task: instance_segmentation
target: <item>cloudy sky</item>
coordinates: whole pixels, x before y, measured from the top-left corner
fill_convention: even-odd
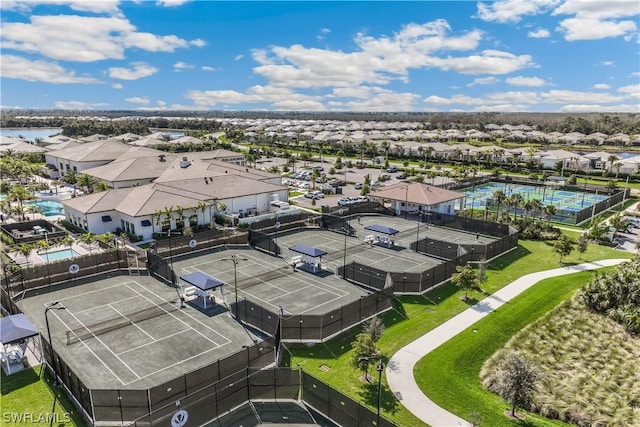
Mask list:
[[[252,110],[357,111],[423,111],[640,112],[640,3],[636,0],[553,0],[445,1],[272,2],[159,0],[155,1],[45,0],[1,0],[0,104],[2,108]]]

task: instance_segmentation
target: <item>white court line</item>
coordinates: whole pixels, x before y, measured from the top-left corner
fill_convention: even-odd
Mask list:
[[[228,344],[232,342],[230,339],[219,333],[210,327],[186,312],[181,312],[185,315],[209,330],[223,339],[227,342],[223,344],[219,344],[213,341],[209,338],[205,336],[206,339],[214,343],[219,347]],[[170,312],[166,312],[188,327],[192,329],[198,333],[198,334],[202,335],[199,331],[187,324],[183,321],[175,316]],[[128,288],[137,293],[148,301],[157,306],[163,308],[139,292],[134,289]],[[143,286],[134,281],[128,283],[133,283],[142,288],[146,290]],[[170,301],[163,300],[163,302],[168,302]],[[126,283],[125,286],[130,287]]]
[[[143,328],[139,327],[136,323],[132,321],[123,314],[118,310],[110,305],[109,305],[114,311],[124,318],[130,321],[131,325],[135,326],[137,328],[146,335],[150,338],[152,339],[152,343],[154,342],[157,340],[156,339],[146,332]],[[151,343],[147,343],[150,344],[151,344]]]
[[[91,308],[86,309],[78,311],[75,311],[76,315],[82,313],[106,306],[111,306],[111,304],[115,304],[123,302],[132,299],[137,299],[137,297],[135,296],[131,296],[133,297],[130,297],[115,301],[108,303],[95,306]]]
[[[192,329],[193,328],[187,328],[175,333],[171,334],[159,339],[153,341],[158,342],[163,340],[185,332]],[[153,343],[145,343],[147,344],[140,345],[135,347],[129,348],[125,350],[118,354],[121,355],[146,346]]]
[[[220,347],[215,347],[204,351],[187,358],[181,359],[180,361],[167,366],[166,367],[145,375],[139,378],[142,379],[147,378],[147,377],[158,374],[158,373],[171,368],[178,365],[181,365],[190,360],[205,354],[213,350],[215,350],[219,348]],[[139,380],[135,380],[124,384],[125,385],[131,384]]]
[[[268,300],[263,300],[266,301],[271,301],[276,300],[285,296],[293,294],[308,288],[312,286],[313,285],[309,285],[295,290],[293,291],[287,292],[283,294],[276,296]]]
[[[93,356],[100,361],[103,365],[120,383],[124,385],[126,384],[101,358],[83,341],[85,340],[79,340]],[[64,325],[67,330],[71,330],[71,329],[58,315],[54,310],[54,316]]]
[[[86,325],[77,318],[73,313],[68,310],[65,310],[84,328],[91,332],[92,337],[96,339],[100,344],[106,348],[108,352],[112,354],[115,357],[128,369],[139,379],[140,377],[134,370],[115,353],[96,335],[88,329]]]

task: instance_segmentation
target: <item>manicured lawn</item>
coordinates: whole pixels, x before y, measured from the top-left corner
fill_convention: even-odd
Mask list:
[[[382,319],[387,327],[378,344],[382,354],[388,358],[405,345],[421,336],[467,308],[468,304],[460,300],[462,293],[452,284],[448,283],[422,296],[405,296],[395,298],[396,309],[387,313]],[[371,391],[371,387],[360,381],[359,374],[349,363],[351,345],[357,330],[335,339],[325,344],[319,344],[309,347],[302,345],[289,346],[292,356],[291,365],[295,367],[298,363],[308,372],[352,397],[360,400],[375,410],[377,394]],[[560,266],[557,255],[552,252],[553,242],[521,241],[518,248],[490,263],[487,273],[488,281],[482,286],[484,293],[471,292],[470,296],[479,300],[510,283],[523,275]],[[387,387],[383,376],[384,387],[382,413],[403,425],[408,426],[423,425],[410,412],[396,402],[394,397]],[[603,246],[590,245],[587,251],[579,260],[577,252],[565,258],[566,264],[575,264],[588,261],[612,258],[631,258],[632,254],[614,250]]]
[[[509,339],[528,324],[542,316],[563,301],[571,297],[579,287],[588,282],[595,272],[589,271],[544,280],[435,350],[420,361],[414,371],[420,387],[430,399],[450,411],[466,419],[472,414],[478,414],[482,420],[482,424],[494,427],[507,426],[544,426],[567,425],[559,421],[551,420],[528,413],[526,423],[504,417],[504,411],[509,406],[496,395],[484,389],[480,382],[479,373],[483,363],[497,350],[506,344]]]
[[[75,407],[61,390],[54,388],[51,384],[51,377],[41,366],[25,370],[9,376],[2,374],[1,395],[2,419],[0,425],[31,426],[35,424],[57,426],[85,426],[86,424]]]

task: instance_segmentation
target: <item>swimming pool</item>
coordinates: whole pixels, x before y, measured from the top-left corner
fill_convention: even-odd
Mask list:
[[[46,217],[60,215],[64,215],[64,208],[62,204],[58,202],[54,201],[46,200],[38,200],[34,201],[28,201],[23,204],[28,205],[36,206],[42,213]]]
[[[62,250],[50,251],[38,254],[47,262],[73,258],[80,255],[80,254],[72,249],[64,249]]]

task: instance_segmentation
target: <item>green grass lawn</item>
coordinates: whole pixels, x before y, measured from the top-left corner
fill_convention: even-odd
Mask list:
[[[551,420],[532,414],[527,414],[526,421],[513,420],[506,417],[503,411],[509,407],[500,397],[484,389],[480,382],[479,373],[484,362],[496,351],[505,345],[510,338],[526,326],[554,308],[563,301],[571,297],[578,288],[589,281],[596,272],[583,272],[544,280],[539,283],[435,350],[424,358],[415,366],[414,373],[420,387],[432,401],[467,420],[473,414],[478,414],[484,425],[495,427],[528,426],[546,426],[567,425],[559,421]]]
[[[36,424],[44,424],[58,427],[67,426],[85,426],[86,424],[76,408],[61,390],[52,386],[51,377],[43,367],[39,366],[7,376],[3,372],[1,378],[1,396],[2,418],[0,425],[25,426],[32,426]]]
[[[453,285],[448,283],[422,296],[402,296],[395,299],[395,310],[388,312],[383,318],[386,328],[378,344],[382,354],[388,358],[405,345],[421,336],[467,308],[468,304],[460,300],[462,293]],[[290,346],[292,366],[300,365],[308,372],[375,410],[377,394],[371,392],[371,387],[359,380],[359,373],[350,366],[349,362],[351,343],[358,331],[356,330],[328,342],[310,347],[299,345]],[[484,292],[471,292],[470,296],[477,301],[500,289],[525,274],[559,267],[558,256],[552,252],[553,242],[529,241],[521,241],[517,248],[490,263],[487,273],[488,280],[482,287]],[[405,426],[423,425],[410,412],[396,402],[383,377],[384,389],[382,411],[384,415]],[[605,246],[590,245],[580,261],[577,252],[565,258],[565,265],[610,258],[631,258],[632,254],[614,250]]]

